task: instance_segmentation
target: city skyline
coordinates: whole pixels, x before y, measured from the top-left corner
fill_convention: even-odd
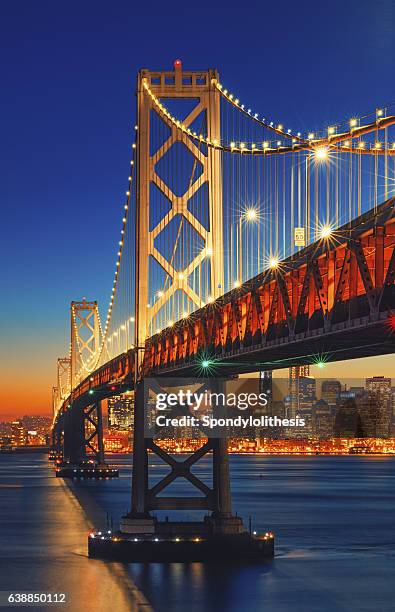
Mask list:
[[[380,376],[390,377],[395,379],[395,367],[393,354],[384,356],[372,357],[351,360],[344,362],[328,362],[320,366],[312,364],[310,368],[311,375],[318,379],[324,380],[328,379],[345,378],[339,375],[344,371],[344,365],[346,362],[348,373],[347,380],[359,380],[371,377]],[[51,398],[49,397],[45,408],[45,401],[36,400],[31,411],[27,410],[27,403],[29,401],[29,389],[27,389],[19,397],[15,409],[8,409],[3,402],[0,406],[0,420],[12,420],[16,417],[27,412],[32,415],[41,415],[52,416],[52,411]],[[283,378],[287,376],[288,369],[280,369],[273,372],[274,378]],[[42,391],[44,398],[48,395],[47,391],[44,387]]]
[[[226,392],[233,390],[238,393],[257,389],[269,394],[270,400],[265,408],[249,408],[242,416],[253,418],[265,416],[266,424],[243,427],[229,427],[228,435],[231,452],[237,452],[238,438],[245,440],[239,447],[239,452],[261,452],[268,440],[283,442],[278,452],[286,452],[293,439],[304,441],[306,453],[310,443],[329,441],[333,446],[326,446],[326,452],[336,452],[335,447],[340,448],[338,443],[345,439],[355,440],[345,448],[347,453],[358,438],[372,449],[382,440],[387,439],[389,444],[384,452],[392,452],[395,441],[395,387],[391,378],[383,376],[354,379],[316,378],[311,375],[309,365],[289,369],[288,378],[272,378],[266,374],[259,378],[242,378],[239,385],[231,383]],[[132,447],[134,423],[134,400],[130,392],[107,399],[107,407],[103,410],[104,428],[104,447],[107,452],[130,452]],[[26,447],[48,444],[50,437],[51,417],[24,415],[9,421],[0,421],[0,448],[7,451],[11,447]],[[168,428],[157,430],[158,444],[170,447],[174,441],[174,450],[194,449],[195,443],[205,437],[202,430],[194,428],[187,423],[173,431]],[[284,420],[296,417],[303,417],[305,424],[300,428],[294,429],[280,423]],[[227,414],[235,416],[239,413],[229,406]],[[304,452],[301,448],[291,447],[298,452]],[[252,445],[254,439],[259,445]]]

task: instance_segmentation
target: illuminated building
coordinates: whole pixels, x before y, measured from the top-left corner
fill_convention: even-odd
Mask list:
[[[310,377],[310,365],[304,365],[302,366],[296,366],[289,368],[289,394],[291,398],[292,404],[292,416],[294,416],[296,412],[299,408],[299,382],[301,378],[306,378]]]
[[[46,436],[50,433],[52,420],[50,417],[38,415],[26,415],[21,418],[24,428],[30,431],[36,431],[38,436],[45,439]]]
[[[287,416],[292,419],[299,416],[305,419],[305,427],[301,428],[291,428],[287,431],[287,435],[291,437],[305,437],[313,433],[313,416],[312,412],[313,406],[316,400],[316,382],[314,378],[310,376],[310,370],[309,365],[291,367],[289,371],[289,398]]]
[[[265,393],[270,396],[272,395],[272,387],[273,383],[272,372],[271,370],[267,370],[263,371],[259,371],[259,392],[261,392]]]
[[[395,455],[395,439],[343,437],[337,438],[333,437],[319,441],[315,438],[283,439],[264,438],[259,440],[254,440],[246,438],[232,438],[228,440],[228,449],[230,453],[243,454],[291,455],[339,455],[362,454],[384,454]],[[185,453],[189,454],[196,451],[204,443],[205,439],[200,440],[194,439],[161,439],[156,441],[159,447],[172,453]]]
[[[310,376],[310,368],[308,364],[303,366],[297,366],[289,368],[289,380],[290,412],[288,416],[293,419],[301,409],[310,408],[311,410],[311,402],[315,397],[315,379]]]
[[[129,430],[133,427],[134,419],[134,414],[133,410],[134,402],[133,396],[129,395],[118,395],[120,396],[115,396],[108,399],[108,428],[123,431]]]
[[[114,453],[130,452],[131,447],[130,442],[127,436],[123,435],[108,435],[104,437],[104,444],[105,452]]]
[[[273,400],[271,408],[271,416],[276,416],[282,419],[286,417],[286,404],[285,402],[286,398],[284,398],[284,401],[278,400]],[[265,432],[267,436],[274,439],[284,437],[284,427],[274,427],[271,428],[267,427]]]
[[[313,434],[322,439],[328,438],[333,436],[334,417],[332,412],[331,407],[326,400],[320,399],[314,404],[313,409]]]
[[[325,400],[331,409],[333,415],[335,414],[336,408],[337,400],[341,391],[341,385],[340,381],[336,380],[323,380],[321,387],[321,399]]]
[[[334,425],[334,434],[336,438],[359,438],[363,436],[362,422],[356,400],[356,392],[344,391],[340,393],[338,401],[338,407],[336,413]]]
[[[27,430],[25,429],[21,420],[14,420],[11,425],[11,444],[14,446],[24,446],[27,444],[28,440]]]
[[[387,378],[383,376],[377,376],[366,379],[366,389],[369,395],[370,401],[374,403],[375,411],[376,409],[377,419],[375,437],[382,438],[389,437],[391,433],[392,415],[392,397],[391,378]]]

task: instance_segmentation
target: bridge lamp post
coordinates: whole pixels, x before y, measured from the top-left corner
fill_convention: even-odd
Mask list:
[[[329,243],[334,242],[334,238],[335,230],[333,226],[329,224],[326,224],[322,225],[318,225],[316,231],[315,230],[316,240],[320,240],[326,243]]]
[[[256,209],[254,208],[248,208],[245,214],[247,221],[253,221],[257,220],[258,214]]]
[[[215,366],[215,360],[212,359],[208,356],[204,356],[202,355],[198,360],[198,364],[200,368],[204,371],[204,375],[205,374],[209,373],[211,368]]]
[[[195,365],[196,369],[199,374],[197,375],[207,378],[215,377],[216,366],[220,364],[218,360],[214,358],[210,358],[210,356],[201,355],[196,358]]]
[[[327,239],[331,236],[333,231],[332,227],[328,225],[324,225],[320,230],[320,237],[323,239]]]
[[[329,156],[329,151],[328,147],[322,146],[323,147],[318,147],[314,149],[314,157],[316,161],[320,163],[325,161],[328,160]]]

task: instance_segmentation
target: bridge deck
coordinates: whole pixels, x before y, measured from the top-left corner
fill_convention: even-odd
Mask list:
[[[206,375],[201,364],[203,359],[212,361],[211,375],[227,375],[266,369],[277,369],[299,364],[349,359],[395,352],[395,237],[395,199],[393,198],[336,231],[329,240],[320,240],[280,263],[278,267],[259,275],[156,335],[147,340],[143,368],[144,376],[167,376]],[[64,403],[55,420],[59,420],[72,406],[84,406],[134,387],[136,349],[130,349],[99,368],[77,386]]]

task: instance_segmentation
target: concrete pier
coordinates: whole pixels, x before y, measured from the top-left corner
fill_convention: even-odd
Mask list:
[[[147,534],[135,533],[126,538],[124,533],[119,532],[113,533],[109,531],[92,531],[88,538],[88,553],[91,558],[99,558],[130,562],[204,562],[219,561],[226,563],[260,562],[274,558],[274,535],[270,532],[263,534],[251,535],[247,532],[237,534],[233,533],[227,535],[215,533],[209,524],[204,530],[204,523],[156,523],[155,534]]]

